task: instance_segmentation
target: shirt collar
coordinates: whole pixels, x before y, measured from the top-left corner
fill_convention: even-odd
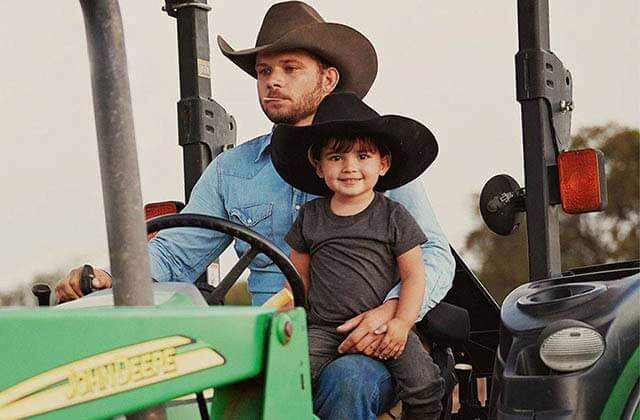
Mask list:
[[[266,155],[270,153],[270,145],[272,134],[272,130],[271,132],[265,135],[262,140],[262,143],[258,152],[257,156],[255,160],[256,163]]]

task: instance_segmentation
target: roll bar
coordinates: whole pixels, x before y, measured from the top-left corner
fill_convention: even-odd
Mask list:
[[[80,0],[84,18],[90,64],[94,108],[110,261],[111,272],[113,277],[113,293],[115,305],[128,306],[153,306],[152,287],[137,156],[123,28],[118,0]],[[165,407],[161,405],[128,415],[128,419],[166,419]]]

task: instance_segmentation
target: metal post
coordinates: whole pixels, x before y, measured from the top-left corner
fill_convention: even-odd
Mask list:
[[[117,0],[96,1],[80,0],[84,16],[91,70],[94,110],[97,134],[111,269],[113,278],[114,301],[116,305],[144,306],[153,304],[149,263],[138,167],[122,21]]]
[[[80,0],[84,17],[91,71],[93,97],[106,222],[115,305],[138,306],[153,306],[150,270],[140,184],[124,38],[121,15],[117,0]],[[131,418],[164,419],[166,415],[163,405],[134,414]]]
[[[521,104],[525,172],[526,206],[529,254],[529,281],[551,277],[561,273],[558,211],[557,206],[551,204],[555,186],[553,184],[556,156],[549,103],[544,97],[531,93],[539,89],[532,85],[535,81],[544,80],[538,66],[530,65],[541,51],[548,52],[550,47],[549,36],[549,13],[548,0],[518,0],[518,23],[519,51],[516,57],[516,77],[518,85],[518,99]]]
[[[198,180],[211,161],[225,149],[234,145],[236,129],[235,121],[211,96],[211,70],[209,40],[208,13],[211,9],[206,0],[165,0],[164,10],[172,17],[176,18],[177,22],[180,86],[181,99],[178,103],[178,117],[179,143],[183,150],[185,200],[188,201],[192,190]],[[216,284],[220,277],[219,268],[212,267],[198,278],[195,284]],[[212,279],[207,278],[209,273],[213,274]]]
[[[180,84],[181,97],[178,106],[179,143],[183,148],[185,196],[187,201],[195,184],[210,162],[227,147],[231,147],[235,142],[235,122],[220,105],[212,99],[208,17],[207,14],[210,10],[206,0],[165,0],[165,9],[169,15],[176,18],[178,39]]]
[[[208,10],[194,7],[179,9],[176,15],[178,30],[180,86],[182,104],[193,99],[203,99],[211,97],[210,68],[210,54],[208,32]],[[181,143],[183,150],[185,197],[188,202],[192,189],[202,173],[211,161],[213,157],[205,144],[197,139],[191,141],[181,138]],[[178,125],[182,127],[189,122],[185,119],[179,118]],[[184,127],[179,133],[185,133]],[[206,4],[206,0],[202,3]]]

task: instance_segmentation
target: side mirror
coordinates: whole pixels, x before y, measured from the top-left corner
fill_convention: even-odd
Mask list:
[[[505,236],[509,235],[515,231],[522,221],[522,214],[525,210],[524,195],[525,197],[524,189],[520,187],[516,180],[510,176],[505,174],[501,174],[493,177],[486,183],[481,192],[479,205],[481,214],[484,221],[490,230],[497,234]]]

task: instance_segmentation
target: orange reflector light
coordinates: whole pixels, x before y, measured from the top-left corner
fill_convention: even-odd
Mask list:
[[[183,209],[185,205],[181,202],[175,201],[167,201],[163,202],[149,203],[144,206],[145,220],[149,220],[153,218],[165,215],[173,214],[177,213]],[[147,240],[151,240],[156,236],[157,232],[153,232],[155,233],[147,234]]]
[[[606,185],[604,167],[604,156],[601,151],[594,149],[584,149],[561,152],[558,158],[558,165],[561,203],[564,212],[571,214],[600,211],[606,208],[607,202]]]
[[[174,201],[167,201],[163,202],[149,203],[144,206],[145,216],[145,221],[159,216],[177,213],[184,208],[184,204],[180,202]]]

